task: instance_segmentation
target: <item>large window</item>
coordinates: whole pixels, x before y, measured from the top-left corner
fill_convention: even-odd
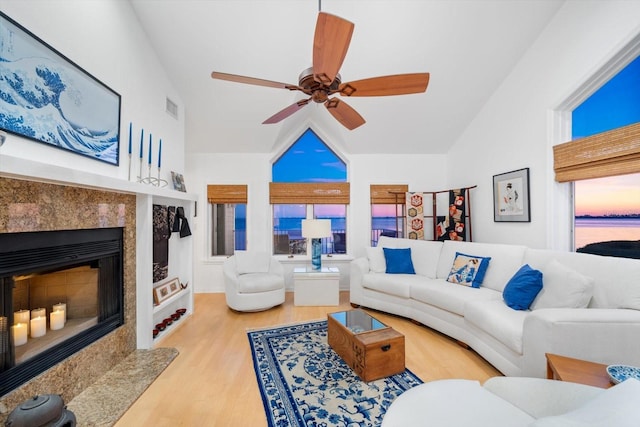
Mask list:
[[[566,180],[574,181],[574,202],[575,220],[574,246],[576,250],[611,255],[640,257],[640,247],[636,244],[640,239],[640,173],[636,142],[640,131],[637,124],[640,120],[640,58],[639,56],[572,112],[572,145],[566,152]],[[585,158],[594,160],[586,163]]]
[[[370,185],[370,192],[371,214],[371,246],[376,246],[380,236],[399,237],[404,237],[404,222],[405,194],[408,190],[408,185],[400,184],[394,185]]]
[[[207,190],[208,196],[210,215],[210,256],[228,256],[233,254],[235,250],[245,250],[247,245],[246,221],[247,193],[247,185],[209,185]]]
[[[322,254],[345,254],[347,250],[347,206],[349,202],[349,185],[346,178],[346,164],[309,128],[286,152],[272,164],[272,182],[270,186],[270,201],[273,207],[273,254],[304,255],[308,254],[306,242],[301,233],[303,219],[330,219],[332,235],[322,240]]]

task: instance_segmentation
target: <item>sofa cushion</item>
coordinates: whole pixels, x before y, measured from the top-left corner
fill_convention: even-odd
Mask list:
[[[371,272],[378,273],[384,273],[386,270],[386,264],[384,254],[382,247],[366,247],[367,258],[369,262],[369,268]]]
[[[465,254],[457,252],[450,271],[446,280],[449,282],[477,288],[481,285],[483,280],[491,258]]]
[[[362,287],[374,290],[388,294],[406,298],[410,298],[410,290],[412,285],[418,285],[426,279],[420,276],[408,274],[386,274],[371,273],[363,275]]]
[[[543,278],[543,287],[531,306],[532,310],[547,308],[582,308],[587,307],[591,298],[593,292],[594,282],[590,277],[585,276],[578,272],[561,264],[557,260],[552,260],[542,268]]]
[[[579,408],[561,415],[540,418],[531,424],[531,427],[596,427],[605,426],[628,427],[636,427],[640,425],[640,411],[638,407],[638,400],[640,396],[640,381],[633,379],[629,379],[604,391],[586,402]]]
[[[486,288],[472,288],[456,285],[445,281],[441,279],[433,279],[429,280],[423,280],[412,285],[410,294],[411,298],[417,301],[428,304],[458,315],[463,317],[465,304],[470,301],[479,300],[491,300],[500,299],[500,293]]]
[[[236,260],[236,269],[238,274],[255,273],[265,273],[269,272],[271,256],[268,252],[251,252],[239,250],[234,253]]]
[[[470,323],[479,329],[490,335],[510,349],[518,354],[522,354],[522,344],[523,328],[525,319],[529,313],[528,311],[514,310],[510,308],[501,300],[468,301],[464,308],[464,317],[465,323]]]
[[[444,241],[440,257],[438,262],[437,273],[438,278],[446,279],[450,271],[456,252],[459,252],[492,258],[491,262],[486,272],[482,285],[495,290],[501,292],[508,281],[524,263],[523,259],[526,248],[525,246],[501,244],[451,241]]]
[[[386,268],[385,272],[389,274],[415,274],[415,272],[411,257],[411,248],[400,248],[396,249],[392,248],[383,248],[385,260]]]
[[[543,274],[538,270],[532,269],[528,264],[524,264],[508,282],[503,291],[503,298],[506,304],[513,309],[518,310],[528,310],[530,306],[542,288],[543,284]]]

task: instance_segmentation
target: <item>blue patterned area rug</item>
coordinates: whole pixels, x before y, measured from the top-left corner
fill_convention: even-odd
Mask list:
[[[386,411],[393,400],[405,391],[423,382],[408,370],[396,375],[367,383],[363,382],[327,344],[327,321],[313,322],[248,332],[257,379],[268,421],[269,427],[326,426],[341,426],[360,427],[379,426]]]

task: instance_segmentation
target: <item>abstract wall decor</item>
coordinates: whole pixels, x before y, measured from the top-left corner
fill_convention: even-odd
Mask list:
[[[99,81],[63,55],[0,11],[0,128],[8,132],[115,165],[119,164],[120,95]]]

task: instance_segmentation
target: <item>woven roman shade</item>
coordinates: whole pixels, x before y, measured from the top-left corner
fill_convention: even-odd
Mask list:
[[[640,172],[640,122],[627,126],[561,144],[553,147],[554,153],[554,170],[557,182],[564,182],[636,173]]]
[[[207,192],[208,202],[212,204],[247,204],[247,185],[207,185]]]
[[[277,183],[271,182],[269,185],[271,204],[349,204],[350,200],[350,184],[346,182],[308,183]]]
[[[370,192],[371,204],[405,204],[405,197],[404,193],[408,192],[408,185],[404,184],[372,184],[370,187]]]

